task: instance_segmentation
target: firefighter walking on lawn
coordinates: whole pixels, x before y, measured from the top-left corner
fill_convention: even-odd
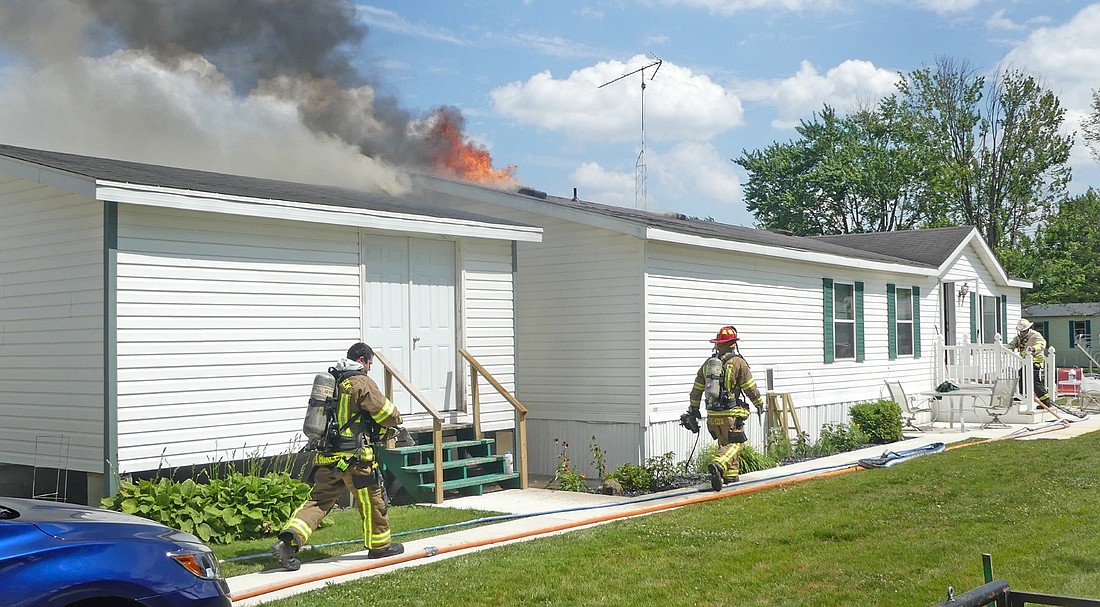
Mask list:
[[[381,443],[387,431],[401,423],[401,416],[391,401],[383,395],[374,381],[367,376],[374,354],[370,346],[359,341],[350,348],[346,357],[330,370],[335,382],[335,401],[325,435],[315,447],[317,451],[309,481],[312,485],[310,496],[294,513],[270,549],[282,567],[291,570],[299,569],[301,562],[295,555],[300,547],[304,546],[321,521],[335,505],[341,492],[350,491],[362,521],[365,547],[369,549],[367,558],[380,558],[403,553],[403,544],[392,542],[381,471],[371,444]]]
[[[700,402],[705,393],[707,414],[707,428],[711,436],[718,441],[719,448],[708,468],[712,488],[719,492],[723,485],[738,480],[739,472],[739,453],[748,439],[744,429],[745,421],[749,416],[748,403],[742,399],[742,394],[755,404],[758,416],[763,413],[764,403],[747,363],[738,350],[737,343],[739,338],[735,326],[725,326],[720,329],[715,338],[709,341],[714,344],[714,352],[700,368],[689,396],[689,407],[686,416],[701,420]]]

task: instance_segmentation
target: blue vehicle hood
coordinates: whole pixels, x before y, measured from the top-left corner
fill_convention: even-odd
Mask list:
[[[67,541],[91,541],[117,539],[119,535],[117,524],[131,525],[133,537],[146,538],[157,538],[194,545],[202,542],[194,535],[170,528],[147,519],[103,509],[71,504],[5,497],[0,499],[0,506],[5,506],[17,512],[18,517],[7,520],[14,522],[32,524],[46,534]]]

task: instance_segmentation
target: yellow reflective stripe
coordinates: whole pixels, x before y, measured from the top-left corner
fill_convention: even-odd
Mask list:
[[[299,542],[299,547],[305,545],[311,535],[312,531],[307,523],[297,518],[292,518],[283,529],[286,530],[290,530],[295,535],[295,539]]]
[[[392,416],[396,408],[394,404],[386,397],[383,407],[378,412],[371,414],[374,421],[381,425],[385,421]]]
[[[352,436],[350,424],[350,393],[352,386],[349,379],[344,379],[340,384],[340,393],[337,410],[337,423],[341,436],[349,438]]]
[[[756,383],[755,379],[750,377],[748,381],[744,383],[740,386],[743,390],[747,390],[751,388],[756,388]]]
[[[357,498],[356,502],[358,507],[361,520],[363,525],[362,530],[365,547],[369,549],[373,547],[371,540],[372,517],[373,511],[370,501],[369,488],[363,488],[356,491]]]
[[[315,455],[314,463],[317,465],[331,465],[336,463],[341,459],[341,455],[324,455],[319,453]]]
[[[391,533],[388,528],[385,533],[375,535],[371,534],[371,547],[378,546],[383,546],[388,545],[391,541]]]

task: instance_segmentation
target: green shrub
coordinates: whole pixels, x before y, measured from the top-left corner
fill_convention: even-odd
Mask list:
[[[232,472],[220,478],[211,478],[207,483],[198,483],[189,478],[179,482],[167,478],[145,479],[134,482],[122,482],[117,494],[101,501],[102,507],[150,519],[195,535],[204,541],[223,544],[242,539],[256,538],[271,535],[288,521],[294,509],[309,497],[310,487],[284,472],[274,472],[261,477]]]
[[[632,493],[649,492],[653,484],[653,477],[650,471],[643,467],[632,463],[625,463],[620,466],[608,474],[608,478],[612,479],[618,482],[624,492]]]
[[[681,474],[683,467],[676,465],[673,452],[668,452],[662,455],[647,458],[644,467],[649,473],[652,480],[649,489],[655,491],[661,491],[675,486],[675,479]]]
[[[738,454],[739,462],[739,473],[743,474],[750,472],[772,468],[776,467],[777,462],[766,455],[757,451],[749,445],[746,444]]]
[[[693,472],[703,475],[708,474],[708,466],[712,461],[717,452],[718,448],[717,443],[708,443],[702,447],[697,455],[691,463],[688,469]]]
[[[845,424],[826,424],[821,428],[819,439],[816,446],[817,455],[821,457],[854,450],[870,442],[870,438],[862,431],[858,427]]]
[[[873,444],[885,444],[903,439],[900,407],[895,401],[882,399],[874,402],[862,403],[852,406],[850,410],[850,415],[853,425],[867,435]]]

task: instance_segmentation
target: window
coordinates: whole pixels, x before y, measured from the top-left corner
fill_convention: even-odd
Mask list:
[[[920,357],[920,290],[918,286],[906,287],[897,287],[893,284],[886,284],[887,313],[887,324],[889,359],[893,360],[901,356]]]
[[[1084,347],[1088,348],[1091,344],[1091,322],[1088,320],[1073,320],[1069,322],[1070,335],[1069,338],[1069,347],[1074,349],[1079,341]],[[1046,338],[1050,343],[1050,337],[1048,333],[1043,333]]]
[[[823,278],[823,304],[824,362],[831,363],[837,360],[854,360],[861,363],[865,358],[863,311],[863,300],[864,292],[863,283],[859,281],[845,284],[835,282],[829,278]]]
[[[898,288],[896,292],[896,312],[897,352],[899,356],[911,356],[913,352],[913,322],[912,289]]]
[[[855,326],[854,285],[848,284],[835,284],[834,289],[834,315],[833,319],[835,340],[834,345],[834,359],[855,359]]]
[[[998,334],[1004,336],[1003,325],[1003,320],[1001,316],[1001,303],[1000,298],[993,296],[981,296],[981,342],[986,344],[993,343]]]

